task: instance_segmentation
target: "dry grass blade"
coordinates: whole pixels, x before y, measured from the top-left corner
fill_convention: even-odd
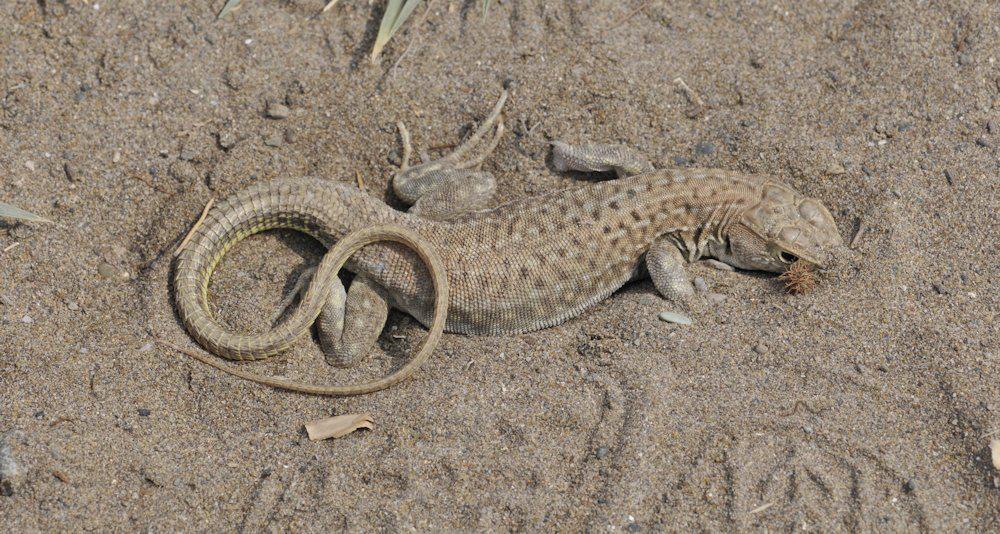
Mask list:
[[[333,8],[339,1],[340,0],[330,0],[324,7],[322,11],[323,12],[325,12]]]
[[[221,19],[225,16],[241,7],[241,0],[228,0],[220,11],[217,16],[217,20]]]
[[[487,15],[491,2],[491,0],[482,0],[482,13],[484,20]]]
[[[377,62],[385,45],[399,29],[420,2],[419,0],[389,0],[379,28],[370,58],[373,63]]]
[[[51,223],[51,221],[35,214],[18,208],[9,204],[0,202],[0,218],[9,218],[37,222]]]

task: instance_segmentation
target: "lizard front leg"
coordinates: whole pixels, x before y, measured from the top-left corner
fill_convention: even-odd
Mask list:
[[[633,149],[622,145],[602,144],[587,144],[575,146],[559,141],[552,142],[553,150],[552,162],[556,170],[560,172],[570,171],[589,172],[615,172],[619,178],[650,172],[654,170],[653,166],[643,156]]]
[[[686,308],[691,308],[694,298],[694,290],[685,266],[687,262],[675,243],[668,238],[661,237],[652,244],[646,254],[646,266],[652,281],[658,292],[664,297]]]

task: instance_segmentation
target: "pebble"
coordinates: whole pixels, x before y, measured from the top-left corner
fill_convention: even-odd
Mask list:
[[[24,162],[26,169],[27,167],[29,171],[33,171],[32,172],[36,170],[36,165],[34,161],[29,160]]]
[[[628,525],[627,524],[626,530],[629,532],[633,533],[640,532],[641,530],[640,526],[636,523],[633,522]]]
[[[725,263],[712,259],[704,260],[705,264],[709,266],[718,270],[725,271],[734,271],[733,267]]]
[[[13,452],[11,442],[15,436],[13,430],[0,437],[0,495],[9,497],[14,495],[18,485],[23,481],[25,471],[15,458]]]
[[[709,288],[706,281],[701,277],[694,277],[693,284],[697,291],[702,292],[708,292]]]
[[[986,130],[991,134],[996,134],[1000,133],[1000,122],[993,120],[987,121]]]
[[[65,162],[63,168],[64,172],[67,178],[71,182],[77,182],[81,180],[74,166],[70,162]]]
[[[843,175],[847,172],[845,168],[842,164],[838,163],[833,163],[827,167],[826,172],[829,175],[834,176]]]
[[[21,318],[21,322],[25,324],[31,324],[34,322],[32,317],[29,316],[29,315],[25,315]]]
[[[946,180],[949,185],[953,185],[954,181],[954,176],[951,172],[950,170],[946,169],[943,172],[944,176]]]
[[[75,302],[70,301],[67,305],[67,309],[71,311],[77,311],[80,309],[79,305]]]
[[[713,143],[706,141],[701,141],[696,144],[695,149],[696,153],[703,155],[711,155],[716,151],[716,147]]]
[[[599,459],[603,458],[607,455],[609,451],[608,447],[603,446],[598,448],[595,454],[595,456]]]
[[[139,408],[137,411],[139,416],[142,417],[148,417],[151,413],[152,412],[148,409],[144,408]]]
[[[119,271],[108,263],[101,263],[98,267],[98,273],[103,277],[109,279],[120,279],[127,278],[127,274]]]
[[[980,137],[976,139],[976,144],[981,147],[986,147],[986,148],[990,147],[990,143],[989,140],[984,137]]]
[[[284,136],[282,132],[276,132],[267,136],[264,141],[264,144],[271,147],[280,147],[284,142]]]
[[[684,314],[676,312],[664,311],[659,314],[659,319],[671,323],[683,325],[689,325],[693,324],[693,320],[691,318]]]
[[[177,181],[181,183],[193,183],[200,179],[200,175],[194,165],[188,161],[181,160],[172,162],[168,169],[168,174]]]
[[[767,347],[763,343],[759,343],[753,347],[753,351],[758,354],[762,355],[767,353]]]
[[[268,117],[274,119],[285,119],[290,115],[291,111],[288,107],[279,103],[273,102],[268,105],[266,112]]]
[[[727,300],[727,296],[723,294],[719,293],[712,292],[706,294],[705,297],[710,303],[715,304],[721,304]]]
[[[691,163],[691,159],[681,156],[675,156],[673,159],[673,163],[677,166],[686,166]]]

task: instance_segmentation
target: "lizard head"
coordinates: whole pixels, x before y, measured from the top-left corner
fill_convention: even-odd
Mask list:
[[[796,261],[803,260],[821,269],[830,267],[843,247],[843,242],[832,216],[819,200],[800,195],[786,186],[772,182],[768,182],[763,185],[760,201],[744,210],[740,218],[731,225],[728,232],[728,244],[715,251],[717,258],[738,268],[774,272],[784,272]]]

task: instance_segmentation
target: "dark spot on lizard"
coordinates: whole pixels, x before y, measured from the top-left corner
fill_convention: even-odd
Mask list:
[[[626,191],[626,195],[631,199],[632,199],[636,198],[637,194],[635,190],[630,188]]]
[[[613,210],[617,210],[621,207],[617,201],[612,201],[608,204],[608,208]]]

